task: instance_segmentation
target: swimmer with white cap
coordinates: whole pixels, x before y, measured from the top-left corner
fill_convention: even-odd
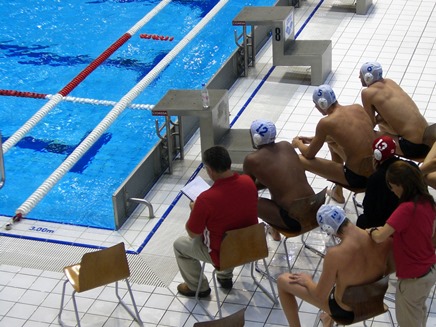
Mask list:
[[[394,81],[388,78],[384,78],[382,66],[377,62],[369,62],[364,63],[361,67],[359,73],[359,77],[364,88],[361,92],[362,103],[373,124],[375,128],[377,137],[387,135],[391,137],[396,143],[396,154],[410,158],[424,158],[429,152],[432,142],[425,142],[424,137],[428,123],[416,104],[410,96]]]
[[[331,193],[333,199],[339,203],[345,203],[342,186],[359,189],[366,187],[367,178],[373,173],[374,169],[372,162],[372,141],[375,137],[371,120],[360,104],[340,105],[331,86],[325,84],[314,88],[312,99],[317,109],[324,117],[320,119],[315,129],[315,136],[311,137],[303,136],[298,136],[293,139],[292,145],[300,151],[303,167],[308,171],[334,182],[336,186]],[[331,160],[315,157],[324,145],[328,145],[331,156]]]
[[[259,190],[267,188],[269,192],[267,197],[260,196],[258,200],[258,217],[274,228],[269,228],[269,232],[275,241],[279,241],[281,236],[277,229],[292,231],[297,231],[301,230],[301,225],[288,212],[295,200],[311,196],[315,194],[307,180],[305,172],[298,155],[288,140],[275,142],[277,133],[275,125],[272,121],[259,119],[252,122],[250,129],[253,145],[256,150],[246,156],[243,163],[243,172],[252,178]]]
[[[330,235],[334,235],[340,239],[340,243],[330,247],[326,250],[319,276],[314,280],[312,275],[305,272],[289,272],[281,274],[277,279],[277,283],[280,302],[289,326],[301,326],[299,315],[300,299],[322,310],[320,317],[324,326],[333,326],[334,320],[347,325],[354,323],[356,313],[353,309],[342,300],[347,287],[372,283],[380,279],[387,271],[387,260],[391,252],[392,240],[388,240],[383,243],[378,244],[373,241],[366,231],[355,226],[346,216],[344,210],[340,207],[328,204],[321,206],[317,213],[316,217],[320,227]]]

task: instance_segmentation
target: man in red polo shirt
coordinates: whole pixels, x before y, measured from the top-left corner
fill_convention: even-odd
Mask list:
[[[222,238],[226,231],[247,227],[258,223],[257,212],[257,201],[258,195],[256,187],[252,179],[246,175],[239,175],[231,170],[231,160],[226,148],[219,146],[215,146],[203,152],[203,162],[209,176],[214,183],[210,188],[199,195],[195,202],[190,205],[192,210],[186,225],[188,236],[179,237],[174,243],[175,256],[182,276],[185,282],[178,285],[178,293],[187,296],[195,296],[201,269],[201,261],[210,263],[219,268],[219,252]],[[217,272],[217,280],[224,289],[231,289],[233,285],[232,278],[232,270]],[[207,297],[211,291],[207,279],[203,276],[199,297]]]

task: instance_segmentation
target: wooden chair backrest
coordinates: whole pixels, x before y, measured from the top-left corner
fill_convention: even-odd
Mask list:
[[[79,278],[79,292],[81,292],[128,278],[130,276],[130,272],[125,251],[124,243],[122,242],[114,246],[101,250],[84,254],[80,263]]]
[[[262,222],[258,224],[252,225],[244,228],[227,231],[224,235],[220,248],[220,267],[217,267],[218,270],[223,270],[243,265],[264,258],[268,256],[268,251],[266,239],[265,226]]]
[[[243,327],[245,323],[245,313],[246,309],[244,308],[235,313],[223,318],[210,321],[200,322],[195,323],[192,327]]]
[[[346,288],[342,299],[343,303],[351,307],[355,316],[353,323],[363,321],[381,314],[387,311],[387,308],[384,303],[383,300],[388,287],[389,275],[383,277],[372,283],[356,286],[350,286]],[[342,321],[335,320],[339,323]]]
[[[317,212],[321,205],[325,203],[327,187],[320,192],[311,196],[295,200],[291,204],[288,209],[288,216],[293,218],[300,224],[301,228],[295,235],[303,234],[318,227],[316,216]],[[285,230],[283,235],[286,235]],[[281,232],[281,229],[278,230]]]

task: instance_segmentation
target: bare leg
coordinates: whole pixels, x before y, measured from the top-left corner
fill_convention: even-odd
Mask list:
[[[301,327],[301,325],[298,313],[298,304],[296,299],[297,297],[329,313],[328,303],[326,298],[324,301],[311,295],[306,287],[302,286],[295,282],[293,276],[297,276],[299,274],[284,273],[279,276],[277,280],[278,291],[281,305],[290,326],[295,327]]]
[[[322,321],[323,327],[332,327],[334,322],[330,315],[324,312],[323,312],[320,317],[321,321]]]
[[[328,145],[330,150],[332,161],[333,161],[342,165],[343,165],[346,159],[345,155],[340,147],[334,142],[329,142]],[[330,193],[329,191],[329,193],[333,200],[334,200],[339,203],[345,203],[345,199],[343,195],[343,190],[342,186],[338,185],[335,185],[335,186]]]
[[[333,188],[333,189],[327,191],[327,192],[331,197],[333,200],[337,202],[342,204],[345,203],[345,198],[343,195],[343,187],[336,184]]]
[[[287,320],[288,320],[289,326],[296,327],[302,327],[299,319],[298,310],[298,305],[295,296],[289,292],[288,287],[284,286],[287,282],[286,277],[284,275],[280,275],[277,281],[278,288],[278,292],[281,305]]]
[[[300,155],[300,159],[303,166],[305,170],[309,171],[317,175],[325,178],[332,181],[337,182],[343,185],[348,185],[347,179],[346,181],[345,176],[343,169],[343,165],[334,161],[321,158],[307,159],[304,156]]]
[[[270,226],[269,225],[268,232],[270,234],[274,241],[280,241],[281,239],[281,234],[274,228]]]

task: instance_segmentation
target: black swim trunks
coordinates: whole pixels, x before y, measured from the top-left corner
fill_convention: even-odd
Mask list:
[[[352,311],[348,311],[341,308],[337,303],[334,296],[335,288],[334,286],[329,296],[329,298],[328,302],[331,314],[330,316],[336,321],[342,324],[346,324],[347,325],[351,324],[354,320],[354,314]]]
[[[301,225],[294,219],[290,217],[289,216],[287,211],[280,207],[280,215],[283,220],[283,221],[290,230],[294,232],[294,231],[297,232],[301,230]]]
[[[346,180],[347,180],[349,186],[353,188],[366,188],[367,183],[368,179],[367,177],[360,175],[359,175],[355,173],[345,166],[343,168]]]
[[[412,158],[418,158],[425,157],[428,153],[430,151],[430,147],[428,145],[424,144],[419,144],[413,143],[407,140],[400,136],[398,139],[399,141],[399,146],[402,151],[404,155],[404,156]]]

